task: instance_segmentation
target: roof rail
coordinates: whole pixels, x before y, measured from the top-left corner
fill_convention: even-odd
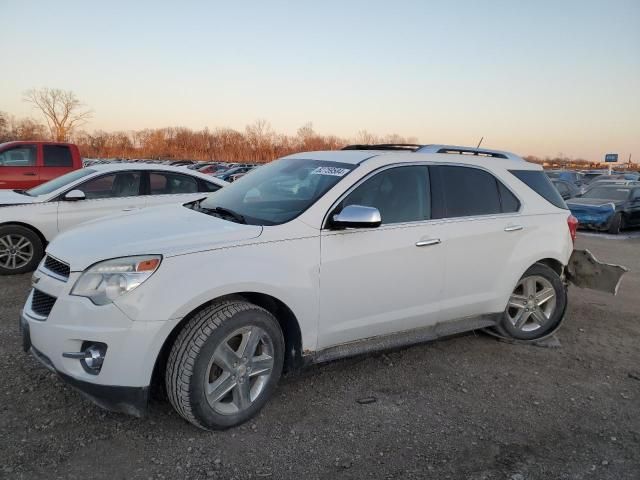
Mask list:
[[[421,153],[434,153],[455,154],[481,156],[496,158],[516,160],[523,160],[521,157],[509,152],[480,148],[462,146],[448,145],[427,145],[398,143],[396,144],[357,144],[345,146],[340,150],[376,150],[399,151],[407,151]]]
[[[456,154],[482,156],[497,158],[517,160],[523,160],[521,157],[509,152],[479,148],[462,146],[446,145],[425,145],[415,151],[421,153],[433,153]]]
[[[399,143],[395,144],[361,144],[347,145],[340,150],[388,150],[411,151],[415,152],[424,146],[423,145],[415,144],[408,144]]]

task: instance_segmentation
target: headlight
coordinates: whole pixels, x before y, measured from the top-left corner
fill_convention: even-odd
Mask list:
[[[120,258],[100,262],[88,268],[80,277],[72,289],[71,295],[87,297],[96,305],[105,305],[111,303],[118,297],[136,288],[149,278],[157,269],[161,263],[162,257],[158,255],[146,255]]]

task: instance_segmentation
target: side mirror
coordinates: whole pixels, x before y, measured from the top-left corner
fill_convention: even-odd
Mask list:
[[[344,207],[340,213],[333,215],[330,224],[332,228],[375,228],[380,226],[382,221],[380,212],[377,208],[357,205],[351,205]]]
[[[71,190],[71,191],[64,195],[63,200],[68,201],[77,201],[86,199],[86,196],[84,192],[78,189],[74,189],[76,190]]]

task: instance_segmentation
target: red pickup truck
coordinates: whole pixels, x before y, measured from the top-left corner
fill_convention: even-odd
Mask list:
[[[83,166],[77,145],[67,143],[32,141],[13,141],[0,144],[0,189],[15,189],[26,190]]]

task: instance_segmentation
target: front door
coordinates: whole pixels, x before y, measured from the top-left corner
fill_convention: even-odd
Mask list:
[[[122,171],[117,173],[107,174],[89,180],[75,187],[74,190],[81,190],[85,195],[86,199],[74,201],[60,200],[58,210],[58,230],[61,232],[81,223],[115,213],[143,208],[146,202],[145,196],[141,196],[141,173],[137,171]]]
[[[348,205],[359,205],[375,207],[381,212],[382,225],[377,228],[335,230],[323,229],[321,235],[320,306],[318,349],[366,338],[383,335],[433,324],[439,320],[439,299],[441,295],[445,262],[439,246],[440,225],[430,220],[429,172],[426,166],[417,165],[388,168],[372,175],[358,186],[341,201],[334,212]]]

